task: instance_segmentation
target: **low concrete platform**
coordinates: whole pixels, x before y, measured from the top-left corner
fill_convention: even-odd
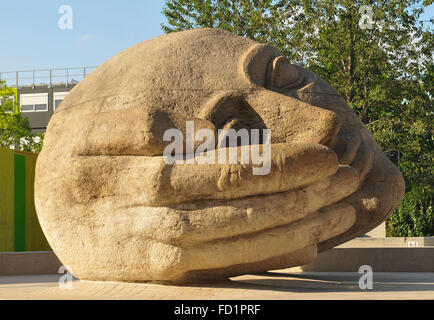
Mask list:
[[[0,252],[0,276],[7,275],[49,274],[53,274],[58,272],[61,265],[61,263],[53,251],[35,251],[31,252]]]
[[[365,265],[370,265],[375,272],[434,272],[434,247],[430,246],[420,247],[374,247],[370,246],[362,247],[351,247],[348,245],[334,248],[319,254],[318,256],[311,264],[291,269],[294,272],[312,271],[317,272],[358,272],[360,266]],[[22,252],[0,253],[0,276],[6,275],[53,274],[58,272],[62,264],[51,250],[50,252]],[[365,241],[358,240],[357,244]]]
[[[291,269],[297,271],[332,272],[358,272],[360,266],[365,265],[369,265],[375,272],[434,272],[434,247],[361,247],[357,248],[347,247],[337,247],[330,250],[320,253],[312,263]]]
[[[339,248],[354,248],[377,247],[434,247],[434,237],[357,237],[342,244],[336,247]]]
[[[362,274],[341,272],[311,272],[295,273],[285,269],[265,273],[257,275],[248,275],[232,278],[226,281],[190,286],[168,286],[146,283],[97,282],[73,280],[70,289],[59,287],[60,274],[48,275],[0,276],[0,299],[121,299],[125,300],[138,299],[172,299],[193,300],[197,299],[228,300],[269,300],[300,300],[323,299],[332,300],[336,299],[349,300],[418,299],[434,299],[434,273],[389,273],[373,272],[373,290],[363,290],[359,289],[359,279]]]

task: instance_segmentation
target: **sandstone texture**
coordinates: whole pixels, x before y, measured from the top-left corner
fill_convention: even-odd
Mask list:
[[[42,151],[37,160],[35,184],[35,202],[41,226],[51,246],[60,260],[77,278],[87,280],[185,282],[260,272],[306,264],[314,260],[316,254],[368,232],[386,219],[398,205],[404,192],[403,178],[398,170],[386,157],[353,111],[329,84],[311,71],[292,64],[275,48],[217,29],[197,29],[161,36],[138,44],[114,56],[76,86],[57,109],[48,126]],[[219,129],[271,129],[271,169],[267,175],[252,175],[253,163],[235,164],[167,163],[162,154],[169,142],[162,139],[167,129],[176,128],[185,133],[187,121],[193,121],[195,132],[207,128],[215,132]],[[239,145],[236,152],[253,146]]]

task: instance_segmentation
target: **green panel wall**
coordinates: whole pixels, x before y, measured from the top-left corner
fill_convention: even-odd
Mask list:
[[[26,156],[19,154],[15,154],[14,163],[14,182],[15,204],[15,215],[14,213],[15,221],[14,235],[15,247],[15,251],[25,251],[26,247],[26,180]]]
[[[0,252],[2,251],[7,252],[14,251],[14,151],[12,150],[0,148]]]
[[[30,153],[0,148],[0,252],[21,251],[50,251],[51,249],[41,229],[36,213],[34,202],[34,180],[37,155]]]

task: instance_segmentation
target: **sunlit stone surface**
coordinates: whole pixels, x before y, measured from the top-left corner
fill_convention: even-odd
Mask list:
[[[183,282],[253,273],[305,264],[315,259],[316,254],[369,231],[386,219],[400,202],[404,189],[403,179],[399,171],[386,157],[350,107],[325,81],[312,72],[292,64],[275,48],[216,29],[198,29],[158,37],[136,45],[116,55],[78,84],[65,99],[50,121],[36,170],[35,202],[40,223],[49,242],[58,257],[79,279],[96,280]],[[186,132],[186,121],[193,121],[195,131],[209,129],[215,132],[219,129],[271,129],[271,166],[268,175],[252,174],[252,164],[167,164],[162,154],[169,142],[163,139],[164,131],[173,128]]]

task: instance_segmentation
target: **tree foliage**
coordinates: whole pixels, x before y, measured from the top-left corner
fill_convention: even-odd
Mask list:
[[[31,132],[31,130],[28,119],[22,116],[19,109],[17,101],[17,93],[15,89],[6,85],[5,81],[0,81],[0,147],[12,148],[11,147],[19,150],[39,153],[42,147],[42,140],[43,138],[42,134],[36,135]],[[39,135],[39,141],[36,139]]]
[[[432,214],[434,140],[432,126],[433,120],[433,65],[434,39],[432,31],[419,20],[425,6],[433,1],[403,0],[316,0],[167,0],[163,11],[168,23],[161,26],[166,33],[201,27],[220,28],[277,47],[295,63],[306,66],[327,80],[347,101],[374,136],[385,153],[398,155],[399,166],[405,177],[407,190],[404,200],[388,224],[388,234],[403,236],[412,234],[409,230],[420,230],[419,235],[433,236],[432,220],[423,218]],[[401,224],[409,225],[409,217],[415,221],[410,227],[397,227]]]
[[[387,227],[389,236],[400,236],[417,237],[430,235],[434,234],[434,215],[432,205],[432,200],[434,196],[433,189],[420,187],[421,186],[413,186],[413,188],[406,193],[400,205],[396,211],[387,222]]]

